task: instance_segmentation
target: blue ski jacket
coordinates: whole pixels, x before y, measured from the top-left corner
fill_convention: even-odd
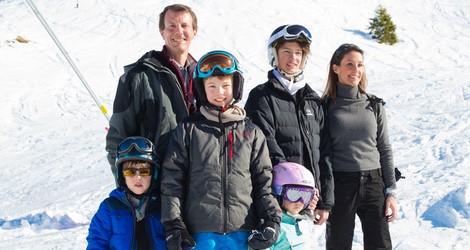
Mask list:
[[[87,238],[88,243],[87,250],[96,249],[137,249],[137,243],[135,239],[135,227],[136,221],[133,207],[127,199],[124,189],[115,189],[110,193],[110,197],[104,200],[100,205],[98,210],[91,221]],[[145,229],[151,241],[150,244],[151,249],[166,249],[166,245],[164,228],[160,221],[161,214],[159,210],[160,202],[157,202],[157,197],[151,197],[148,202],[145,211],[146,224]]]

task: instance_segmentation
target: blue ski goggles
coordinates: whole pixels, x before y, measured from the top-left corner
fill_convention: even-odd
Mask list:
[[[212,75],[216,70],[221,73],[226,75],[231,74],[237,71],[241,73],[241,69],[237,60],[233,55],[225,51],[212,51],[202,57],[198,62],[196,68],[196,73],[193,77],[206,78]]]
[[[272,45],[271,44],[280,38],[282,38],[285,40],[294,40],[300,38],[298,37],[302,37],[309,43],[311,43],[312,39],[312,35],[308,29],[301,25],[286,25],[280,27],[273,31],[273,32],[269,40],[268,44]]]
[[[154,149],[154,147],[150,140],[146,138],[138,137],[130,137],[125,139],[118,145],[117,152],[120,155],[130,152],[130,151],[135,149],[137,151],[141,153],[153,153]]]

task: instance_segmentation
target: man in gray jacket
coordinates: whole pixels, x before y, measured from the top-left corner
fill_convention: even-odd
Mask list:
[[[120,77],[113,106],[113,114],[110,120],[109,129],[106,138],[106,149],[108,153],[108,160],[115,178],[117,181],[115,162],[117,145],[125,138],[132,136],[143,136],[155,143],[157,155],[164,155],[170,133],[182,119],[193,113],[195,109],[192,91],[192,73],[197,62],[189,53],[190,44],[197,33],[197,17],[190,7],[180,4],[174,4],[164,8],[159,18],[159,27],[160,33],[165,43],[161,51],[150,51],[145,54],[136,62],[125,67],[125,73]]]

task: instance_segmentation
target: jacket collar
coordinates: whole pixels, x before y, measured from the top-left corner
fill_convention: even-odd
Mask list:
[[[288,93],[282,84],[275,75],[274,72],[274,70],[270,70],[268,73],[268,83],[272,85],[273,88],[279,91],[284,91],[282,92]],[[299,94],[304,97],[310,97],[310,96],[314,97],[318,96],[314,90],[308,85],[310,84],[305,84],[305,86],[299,90],[297,91],[302,93],[297,93],[296,96],[300,95]]]

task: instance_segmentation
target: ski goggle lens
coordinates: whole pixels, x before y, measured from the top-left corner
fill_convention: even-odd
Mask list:
[[[301,35],[305,39],[306,39],[309,44],[312,40],[312,36],[309,30],[303,26],[299,25],[288,25],[284,27],[276,29],[273,33],[273,34],[269,40],[269,44],[273,43],[273,42],[282,37],[286,40],[293,40],[298,39]]]
[[[141,176],[149,176],[151,175],[151,171],[150,168],[135,168],[129,167],[131,168],[127,168],[123,169],[123,172],[124,176],[132,177],[138,174]]]
[[[219,69],[222,73],[227,74],[231,74],[238,70],[236,60],[230,55],[226,53],[221,52],[219,53],[210,54],[200,60],[197,65],[197,76],[201,78],[206,78],[212,75],[215,69]]]
[[[118,154],[123,154],[128,152],[134,149],[141,153],[152,153],[154,149],[152,144],[148,139],[144,138],[126,138],[126,139],[122,141],[119,145],[117,150]]]
[[[297,203],[300,199],[306,205],[308,205],[313,199],[315,194],[315,190],[314,189],[310,187],[290,186],[285,186],[283,190],[283,198],[293,203]]]

